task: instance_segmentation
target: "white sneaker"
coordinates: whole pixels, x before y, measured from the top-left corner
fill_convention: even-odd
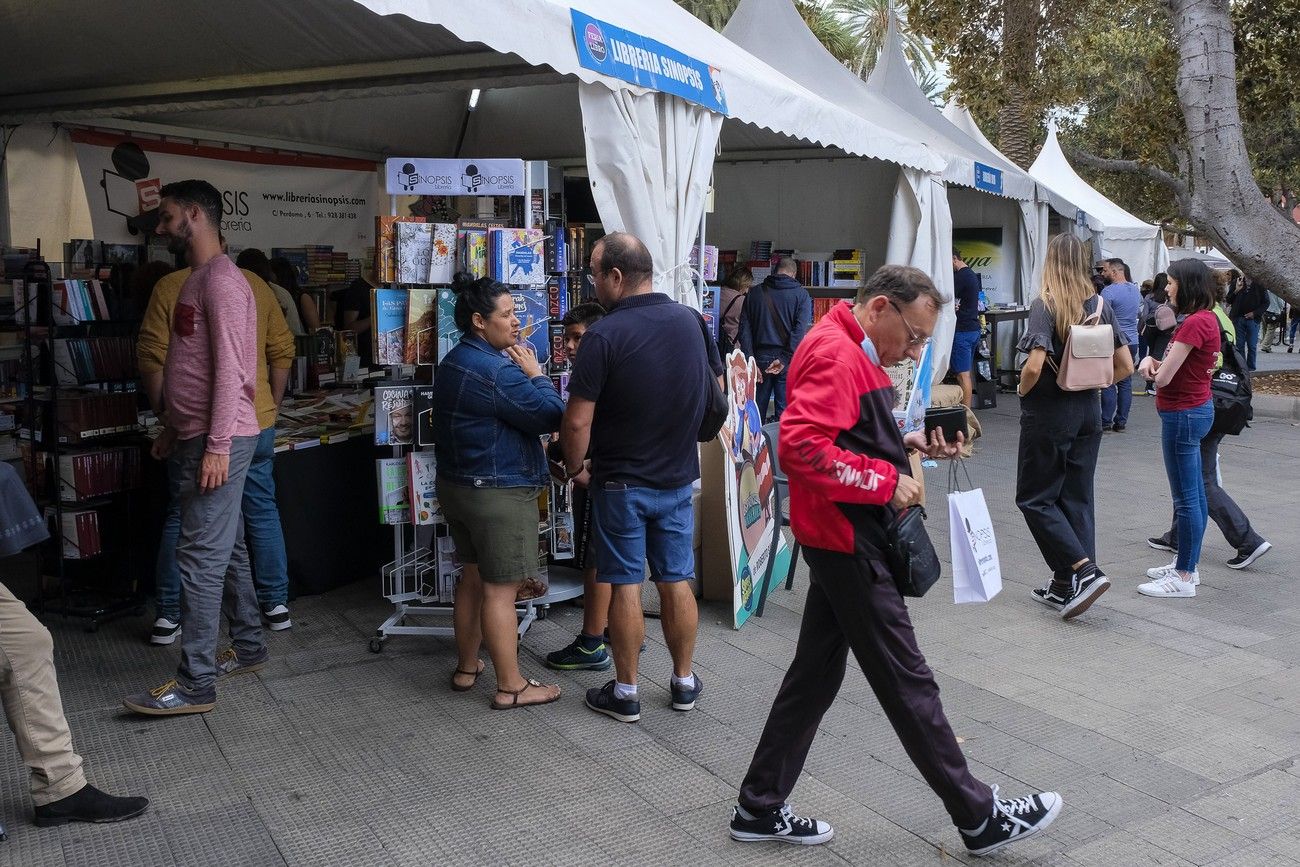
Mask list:
[[[1171,578],[1182,581],[1181,575],[1177,572],[1176,561],[1165,566],[1155,567],[1147,570],[1148,577],[1156,581],[1167,578]],[[1191,583],[1196,586],[1200,585],[1199,570],[1193,571],[1193,579]]]
[[[263,618],[267,626],[273,631],[280,631],[292,628],[292,623],[287,606],[280,604],[263,611]]]
[[[181,631],[180,622],[174,622],[164,617],[158,617],[154,624],[149,639],[150,643],[154,645],[169,645],[175,642]]]
[[[1196,585],[1191,581],[1185,581],[1178,577],[1166,577],[1139,585],[1138,592],[1143,595],[1154,597],[1181,598],[1195,597],[1196,593]]]

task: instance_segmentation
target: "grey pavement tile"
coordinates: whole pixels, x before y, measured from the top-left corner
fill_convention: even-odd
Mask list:
[[[1219,789],[1186,805],[1187,811],[1215,825],[1255,839],[1300,826],[1300,778],[1278,769],[1272,769]]]
[[[1199,817],[1180,808],[1171,808],[1157,815],[1127,825],[1126,830],[1149,843],[1198,865],[1213,863],[1249,846],[1252,839],[1218,826],[1208,825]]]
[[[1193,863],[1126,831],[1118,832],[1085,844],[1066,853],[1070,864],[1091,867],[1113,867],[1117,865],[1159,865],[1163,867],[1182,867]]]

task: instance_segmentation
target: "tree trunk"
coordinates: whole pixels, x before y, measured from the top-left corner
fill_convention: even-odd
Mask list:
[[[1266,199],[1254,175],[1243,134],[1236,87],[1236,63],[1229,0],[1168,0],[1175,34],[1180,53],[1177,92],[1187,131],[1187,149],[1191,157],[1178,201],[1186,217],[1212,239],[1242,270],[1294,304],[1300,307],[1300,228]]]
[[[1004,101],[999,111],[999,149],[1011,160],[1022,168],[1029,168],[1034,158],[1030,113],[1027,104],[1026,82],[1033,80],[1037,49],[1037,30],[1039,7],[1037,0],[1003,0],[1003,40],[1001,62],[1004,91]]]

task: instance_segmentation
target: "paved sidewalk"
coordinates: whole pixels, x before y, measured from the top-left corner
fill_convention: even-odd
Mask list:
[[[794,592],[777,591],[764,618],[733,632],[724,605],[703,609],[697,665],[706,687],[697,711],[680,715],[668,709],[669,660],[657,622],[649,622],[641,724],[621,725],[583,708],[581,690],[613,676],[591,672],[559,677],[566,694],[556,705],[516,712],[489,712],[490,677],[466,695],[447,689],[454,660],[449,641],[394,637],[381,655],[366,652],[366,640],[386,613],[376,580],[294,604],[294,630],[270,636],[274,660],[262,673],[223,685],[217,710],[203,718],[147,719],[123,715],[120,696],[161,682],[174,668],[177,650],[148,648],[144,619],[111,623],[96,634],[54,625],[64,700],[92,782],[113,792],[151,796],[154,805],[143,819],[119,825],[36,829],[11,739],[3,739],[0,814],[11,838],[0,846],[0,865],[114,865],[745,864],[934,864],[969,860],[942,809],[905,757],[864,680],[852,670],[817,740],[792,803],[836,825],[835,841],[812,849],[729,841],[727,815],[797,635],[807,576],[802,571]],[[987,496],[998,531],[1006,588],[990,605],[956,607],[943,583],[912,607],[921,645],[939,680],[950,719],[979,776],[1011,795],[1042,787],[1062,791],[1066,808],[1048,834],[1003,851],[991,863],[1293,865],[1300,861],[1300,602],[1295,591],[1300,444],[1296,425],[1266,420],[1222,449],[1224,482],[1276,548],[1247,573],[1221,565],[1232,554],[1215,528],[1209,529],[1198,598],[1154,601],[1134,592],[1143,569],[1166,560],[1143,540],[1167,527],[1170,509],[1152,398],[1137,397],[1129,431],[1105,436],[1097,475],[1100,561],[1116,585],[1087,615],[1067,625],[1028,597],[1047,572],[1012,501],[1017,429],[1013,397],[981,416],[987,433],[969,467]],[[524,638],[525,670],[542,677],[541,655],[567,642],[580,623],[580,611],[563,605]],[[946,552],[945,469],[929,472],[932,534]]]

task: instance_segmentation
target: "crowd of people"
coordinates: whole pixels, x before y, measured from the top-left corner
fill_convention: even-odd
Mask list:
[[[894,517],[922,500],[911,457],[958,459],[965,439],[898,430],[888,366],[921,360],[946,304],[958,306],[953,365],[968,404],[978,333],[978,277],[955,255],[957,298],[948,298],[918,268],[884,265],[813,326],[810,297],[785,259],[758,285],[742,270],[730,276],[716,343],[699,313],[654,290],[652,257],[639,238],[617,231],[594,244],[588,268],[597,301],[574,308],[562,321],[573,366],[567,403],[524,343],[508,285],[457,274],[454,318],[462,337],[441,363],[433,389],[437,494],[464,570],[456,595],[454,692],[469,693],[491,665],[495,711],[557,702],[562,691],[521,671],[517,637],[516,594],[537,569],[537,501],[549,479],[572,483],[586,605],[580,634],[544,659],[553,670],[610,670],[614,678],[584,694],[586,708],[626,724],[641,720],[640,655],[644,647],[643,584],[648,575],[659,595],[663,634],[671,656],[669,709],[693,711],[705,688],[692,663],[699,617],[693,592],[693,487],[700,474],[698,445],[724,371],[719,346],[736,345],[758,363],[760,406],[780,420],[778,452],[789,483],[791,526],[809,564],[809,586],[795,655],[774,700],[730,818],[730,836],[739,841],[825,842],[835,833],[827,822],[794,813],[788,802],[823,717],[838,696],[851,651],[905,749],[952,819],[968,852],[983,856],[1047,828],[1064,804],[1054,791],[1008,798],[975,777],[951,728],[911,624],[887,530]],[[275,264],[253,250],[234,262],[221,252],[221,196],[205,181],[183,181],[163,187],[158,231],[191,267],[162,279],[150,299],[140,346],[145,389],[164,426],[152,454],[167,461],[173,506],[159,556],[159,618],[151,640],[182,643],[179,667],[162,685],[123,700],[132,712],[159,717],[212,711],[220,680],[262,669],[270,656],[262,629],[288,627],[283,547],[270,472],[272,431],[293,348],[285,303],[307,324],[318,311],[274,290]],[[1016,502],[1052,574],[1032,595],[1068,620],[1086,612],[1111,585],[1096,551],[1094,478],[1103,430],[1124,431],[1132,406],[1131,374],[1153,383],[1174,513],[1172,528],[1149,544],[1175,553],[1175,562],[1152,569],[1138,592],[1155,597],[1195,596],[1205,522],[1212,516],[1239,553],[1228,565],[1244,569],[1270,548],[1216,481],[1218,442],[1209,380],[1222,354],[1261,314],[1249,286],[1219,281],[1196,259],[1175,263],[1143,294],[1120,259],[1101,263],[1102,290],[1092,282],[1087,246],[1068,233],[1052,239],[1024,335]],[[113,798],[86,785],[57,697],[48,633],[0,596],[0,646],[11,665],[37,668],[38,696],[0,689],[6,708],[38,702],[47,732],[19,737],[41,823],[119,820],[144,812],[145,799]],[[1098,360],[1112,385],[1076,385],[1065,360],[1082,327],[1104,335]],[[231,645],[218,651],[221,615],[229,621]],[[29,647],[25,657],[5,643],[17,640]]]

